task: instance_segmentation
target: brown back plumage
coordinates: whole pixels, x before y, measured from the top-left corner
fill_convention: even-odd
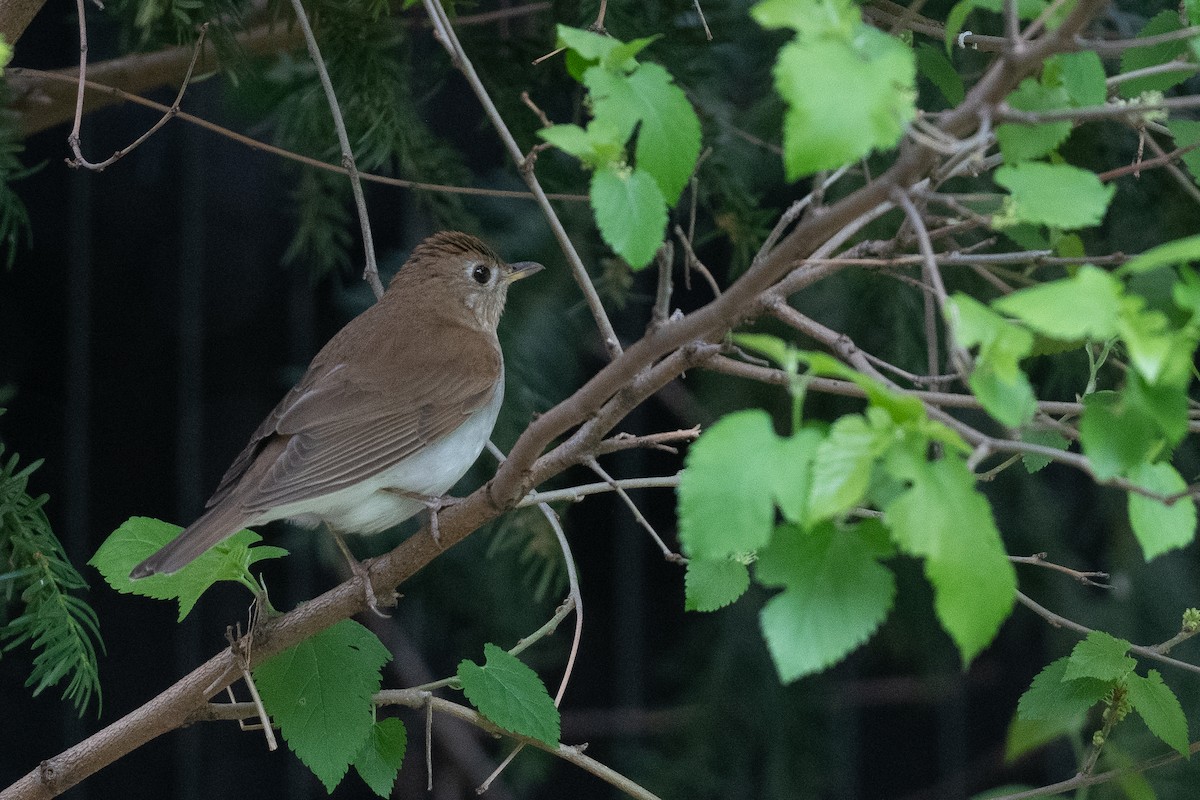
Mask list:
[[[451,432],[491,401],[504,373],[496,330],[512,269],[481,241],[464,233],[444,232],[430,237],[416,247],[381,299],[338,332],[315,357],[304,375],[257,429],[223,477],[207,505],[206,513],[172,542],[134,569],[132,577],[175,571],[212,546],[274,508],[327,495],[374,476]]]

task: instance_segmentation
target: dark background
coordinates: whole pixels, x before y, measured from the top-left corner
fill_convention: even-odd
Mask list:
[[[227,140],[174,121],[138,151],[100,174],[68,169],[65,125],[30,138],[24,161],[45,166],[18,186],[32,216],[33,242],[0,277],[0,384],[15,391],[0,422],[0,440],[24,462],[44,457],[30,490],[51,495],[46,511],[70,555],[89,581],[107,651],[100,663],[104,706],[78,717],[52,690],[33,700],[24,689],[29,653],[19,649],[0,658],[0,786],[145,702],[224,646],[225,627],[245,621],[250,597],[232,583],[211,590],[181,626],[171,605],[113,593],[85,562],[108,534],[130,516],[152,516],[184,524],[194,518],[225,467],[321,344],[371,299],[355,270],[318,276],[280,263],[295,224],[287,200],[298,172]],[[965,674],[947,637],[936,627],[918,564],[900,561],[898,607],[869,646],[826,674],[780,688],[757,629],[761,590],[716,615],[683,614],[681,569],[666,563],[617,500],[603,495],[568,510],[565,521],[582,577],[586,624],[578,665],[564,703],[564,742],[590,742],[589,753],[666,797],[958,798],[1003,782],[1043,783],[1072,776],[1076,757],[1066,743],[1005,767],[1002,736],[1020,694],[1043,664],[1066,653],[1073,641],[1020,609]],[[1144,565],[1123,520],[1123,500],[1067,470],[1051,467],[1033,479],[1012,469],[988,488],[1011,554],[1048,550],[1061,564],[1113,572],[1113,590],[1087,590],[1058,575],[1022,568],[1021,589],[1071,618],[1147,644],[1171,637],[1182,608],[1198,603],[1195,546]],[[523,513],[477,533],[404,587],[400,607],[377,627],[398,657],[384,685],[408,685],[451,674],[462,657],[479,660],[486,640],[509,646],[547,619],[564,595],[561,572],[538,519]],[[508,259],[540,259],[550,270],[513,291],[502,329],[510,383],[495,441],[506,449],[531,416],[562,398],[601,362],[590,320],[534,205],[521,201],[479,201],[468,204],[490,242]],[[214,722],[163,736],[85,781],[69,797],[323,797],[324,789],[286,750],[268,754],[261,734]],[[1100,247],[1136,249],[1195,230],[1195,209],[1158,172],[1122,184]],[[697,372],[671,387],[619,427],[636,433],[687,427],[759,401],[781,410],[783,398],[773,391]],[[465,86],[451,78],[428,103],[433,127],[451,136],[479,185],[517,185]],[[860,342],[891,338],[886,322],[908,313],[893,284],[857,275],[820,289],[818,316],[849,329]],[[321,539],[277,525],[266,536],[295,554],[263,569],[277,607],[288,608],[338,582],[337,553]],[[468,797],[508,747],[436,720],[434,797]],[[528,750],[504,774],[489,797],[610,797],[615,792],[577,769]],[[371,189],[368,198],[381,265],[387,273],[439,222],[406,191]],[[71,64],[77,53],[73,20],[60,7],[48,7],[20,42],[15,64],[42,68]],[[87,117],[84,150],[96,159],[132,141],[156,116],[147,110],[119,106]],[[647,319],[653,276],[640,275],[610,304],[624,340],[637,338]],[[219,78],[192,87],[184,106],[194,113],[239,127]],[[570,621],[525,656],[551,686],[557,686],[570,637]],[[409,726],[409,754],[395,796],[425,792],[421,717],[402,714]],[[661,453],[636,453],[605,461],[616,476],[674,473],[682,459]],[[1133,138],[1090,132],[1073,145],[1120,164],[1132,152]],[[659,490],[634,495],[659,531],[673,541],[673,494]],[[736,248],[716,237],[700,253],[722,281],[736,265]],[[1189,767],[1170,767],[1153,774],[1161,797],[1189,796]],[[1118,746],[1135,755],[1159,752],[1134,721]],[[600,272],[603,253],[591,231],[579,226],[585,261]],[[93,25],[93,59],[115,54],[115,38]],[[1194,681],[1166,674],[1188,710],[1197,707]],[[460,489],[473,490],[494,468],[486,454]],[[782,186],[762,198],[764,212],[801,192]],[[387,548],[399,535],[352,543],[364,555]],[[675,297],[686,310],[708,299],[700,285]],[[352,774],[335,795],[370,796]],[[833,414],[856,406],[818,399],[814,413]],[[1190,480],[1200,469],[1191,449],[1179,461]],[[578,206],[562,207],[570,223],[582,217]],[[580,472],[563,483],[596,480]]]

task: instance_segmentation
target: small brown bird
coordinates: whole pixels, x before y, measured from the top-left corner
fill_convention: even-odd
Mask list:
[[[345,551],[338,532],[377,533],[396,525],[428,507],[435,513],[440,499],[474,463],[490,436],[504,396],[504,364],[496,332],[510,283],[543,269],[533,261],[507,265],[483,241],[463,233],[441,232],[418,244],[379,302],[345,325],[314,358],[305,374],[253,434],[208,501],[206,512],[174,539],[132,570],[131,579],[177,571],[214,545],[246,527],[286,518],[307,528],[326,523]]]

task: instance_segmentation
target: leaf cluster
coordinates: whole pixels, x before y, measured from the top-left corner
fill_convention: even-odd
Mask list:
[[[1187,719],[1175,694],[1165,683],[1157,670],[1150,669],[1144,677],[1135,672],[1137,662],[1127,654],[1131,643],[1102,632],[1094,631],[1074,647],[1071,654],[1048,664],[1036,677],[1018,703],[1018,720],[1048,723],[1053,734],[1062,735],[1076,731],[1086,712],[1101,702],[1105,704],[1103,736],[1092,737],[1097,747],[1103,746],[1112,728],[1123,720],[1129,711],[1136,711],[1152,734],[1184,757],[1189,757],[1189,740]]]
[[[882,562],[902,554],[921,559],[935,595],[935,613],[967,664],[988,644],[1012,609],[1016,584],[987,500],[975,489],[975,478],[965,464],[969,449],[955,433],[928,418],[919,401],[891,391],[823,354],[791,351],[777,339],[738,337],[792,372],[799,402],[806,378],[821,375],[853,380],[866,390],[870,404],[866,413],[845,415],[831,425],[798,422],[790,437],[778,437],[766,412],[750,410],[727,415],[707,430],[690,449],[679,487],[680,539],[687,557],[686,607],[709,612],[736,600],[748,588],[751,564],[758,584],[784,589],[765,604],[760,615],[762,632],[782,680],[789,681],[828,668],[865,642],[885,619],[895,599],[895,577]],[[879,510],[863,520],[858,510],[865,506]]]

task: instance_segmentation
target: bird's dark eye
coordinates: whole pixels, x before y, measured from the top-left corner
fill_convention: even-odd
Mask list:
[[[482,285],[487,284],[491,277],[491,270],[487,266],[481,265],[476,265],[472,271],[471,276],[476,282]]]

